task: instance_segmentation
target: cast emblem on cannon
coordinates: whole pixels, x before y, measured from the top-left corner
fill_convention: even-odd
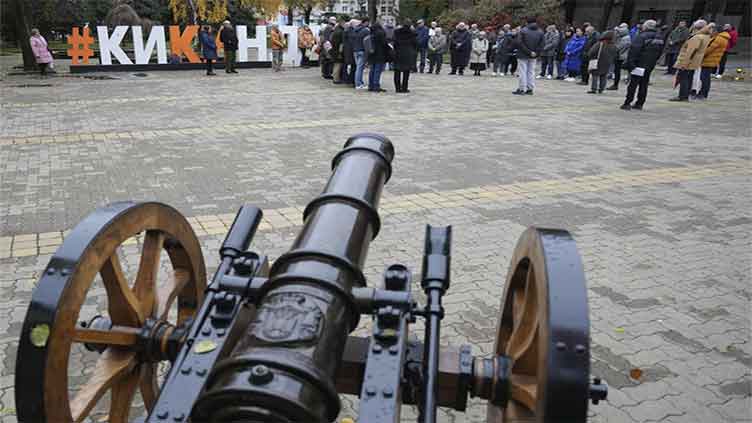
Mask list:
[[[471,346],[441,347],[440,330],[444,312],[441,300],[450,287],[452,227],[427,227],[419,286],[426,295],[422,305],[413,295],[413,273],[404,263],[387,266],[382,283],[368,284],[362,270],[369,245],[381,228],[378,206],[384,185],[390,178],[394,148],[387,138],[371,133],[351,137],[333,160],[333,172],[322,194],[309,203],[303,214],[303,226],[291,248],[270,266],[266,257],[248,250],[263,215],[260,209],[248,205],[240,208],[219,251],[220,262],[212,279],[208,280],[199,242],[187,219],[170,206],[153,202],[120,202],[95,210],[70,233],[42,272],[22,327],[16,365],[16,405],[20,422],[80,422],[94,416],[118,423],[132,420],[136,394],[143,400],[146,422],[323,422],[336,420],[341,410],[339,394],[359,395],[358,423],[399,421],[402,404],[417,404],[420,422],[436,422],[438,406],[464,411],[471,396],[487,400],[488,422],[579,422],[587,420],[588,403],[606,399],[606,384],[590,377],[590,347],[587,296],[583,267],[573,239],[566,231],[532,227],[523,233],[514,252],[502,296],[494,349],[490,356],[473,355]],[[363,314],[372,317],[371,336],[351,336]],[[426,321],[422,342],[408,332],[418,317]],[[135,272],[128,272],[125,251],[140,253]]]

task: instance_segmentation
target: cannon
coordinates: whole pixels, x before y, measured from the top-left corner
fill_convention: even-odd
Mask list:
[[[495,343],[491,355],[475,355],[469,345],[441,347],[442,298],[450,288],[452,229],[426,226],[424,251],[419,277],[405,264],[388,265],[380,282],[368,284],[362,270],[370,244],[382,228],[377,206],[385,183],[391,178],[394,147],[386,137],[366,133],[351,137],[333,160],[331,175],[322,193],[304,208],[303,225],[290,250],[271,263],[267,256],[248,250],[262,218],[262,210],[249,205],[241,206],[219,250],[219,265],[209,281],[200,244],[187,219],[170,206],[154,202],[118,202],[96,210],[73,228],[41,274],[23,323],[16,362],[15,390],[18,419],[24,422],[138,421],[153,422],[330,422],[339,418],[341,393],[360,396],[357,422],[399,422],[402,404],[416,404],[420,422],[435,423],[439,406],[464,412],[471,397],[487,401],[487,422],[581,422],[587,420],[588,406],[606,398],[607,384],[590,376],[589,314],[583,265],[572,237],[564,230],[531,227],[524,232],[515,248],[501,299]],[[363,316],[370,317],[369,336],[352,336]],[[128,272],[124,251],[140,251],[138,263]],[[423,339],[419,339],[409,330],[419,317],[425,321]],[[426,296],[422,304],[412,293],[419,286]]]

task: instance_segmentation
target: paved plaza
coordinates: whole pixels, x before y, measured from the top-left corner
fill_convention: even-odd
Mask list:
[[[252,247],[275,258],[288,249],[301,225],[302,208],[321,191],[329,175],[331,159],[353,133],[366,131],[386,134],[395,144],[394,172],[382,198],[382,231],[371,247],[365,272],[371,284],[378,284],[385,265],[401,261],[419,272],[425,224],[453,224],[453,282],[445,301],[447,314],[442,327],[443,344],[469,343],[476,354],[491,354],[506,273],[516,241],[528,225],[567,228],[577,240],[587,275],[591,322],[592,372],[609,383],[609,400],[591,408],[592,422],[751,422],[752,346],[750,335],[752,199],[752,161],[750,120],[752,83],[715,80],[708,102],[672,103],[669,77],[655,77],[644,112],[619,110],[625,90],[588,96],[586,87],[558,81],[539,81],[535,96],[512,96],[516,78],[413,75],[408,96],[393,93],[390,72],[383,76],[386,95],[335,88],[314,70],[296,69],[277,74],[264,70],[243,70],[236,76],[204,77],[200,71],[104,75],[112,78],[7,76],[0,84],[0,370],[2,422],[15,422],[14,379],[17,339],[36,280],[69,229],[96,207],[120,200],[159,200],[185,213],[199,236],[210,273],[216,268],[219,246],[239,205],[250,202],[265,209],[265,219]],[[485,404],[473,399],[467,414],[441,410],[441,422],[485,422]],[[138,263],[136,248],[124,250],[125,268],[134,276]],[[92,370],[87,359],[77,362],[72,374],[80,380]],[[356,416],[357,401],[347,396],[341,417]],[[406,421],[415,420],[415,410],[405,406]]]

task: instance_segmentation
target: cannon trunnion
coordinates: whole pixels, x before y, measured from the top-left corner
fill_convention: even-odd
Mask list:
[[[136,417],[142,399],[146,422],[333,422],[340,413],[339,393],[360,396],[359,423],[400,421],[401,404],[417,404],[420,422],[436,422],[438,406],[464,411],[471,396],[487,400],[488,422],[585,422],[589,404],[607,398],[606,384],[590,378],[589,316],[583,267],[573,239],[566,231],[532,227],[522,235],[514,252],[501,301],[494,352],[489,356],[474,355],[470,346],[442,347],[439,341],[444,311],[441,300],[450,288],[452,227],[427,227],[420,281],[414,283],[410,267],[399,263],[387,267],[381,283],[368,285],[362,271],[370,242],[381,230],[378,206],[384,184],[390,179],[394,148],[387,138],[373,134],[360,134],[350,138],[332,162],[333,172],[323,192],[305,208],[302,228],[291,249],[270,265],[266,257],[248,250],[262,217],[262,210],[248,205],[241,207],[219,251],[220,263],[209,284],[198,240],[186,219],[169,206],[157,203],[116,203],[89,214],[68,236],[47,265],[34,292],[22,330],[16,367],[16,404],[20,421],[82,421],[93,417],[121,423]],[[141,252],[133,280],[128,280],[124,253],[134,249]],[[351,336],[363,314],[372,318],[370,337]],[[426,320],[422,342],[408,331],[418,317]],[[412,295],[414,284],[426,293],[423,305]]]

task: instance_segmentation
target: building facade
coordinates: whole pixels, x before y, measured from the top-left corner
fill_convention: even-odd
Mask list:
[[[322,15],[327,14],[346,15],[351,17],[364,16],[368,16],[368,4],[367,0],[335,0],[330,2],[327,6],[320,11]],[[384,24],[389,24],[396,25],[396,20],[399,13],[399,0],[377,0],[377,17]]]
[[[566,22],[573,22],[577,23],[590,22],[597,26],[609,28],[617,25],[621,22],[627,22],[631,24],[648,19],[654,19],[673,28],[681,19],[690,22],[696,19],[701,18],[721,24],[729,23],[738,28],[741,34],[750,35],[750,0],[562,0],[562,7]]]

